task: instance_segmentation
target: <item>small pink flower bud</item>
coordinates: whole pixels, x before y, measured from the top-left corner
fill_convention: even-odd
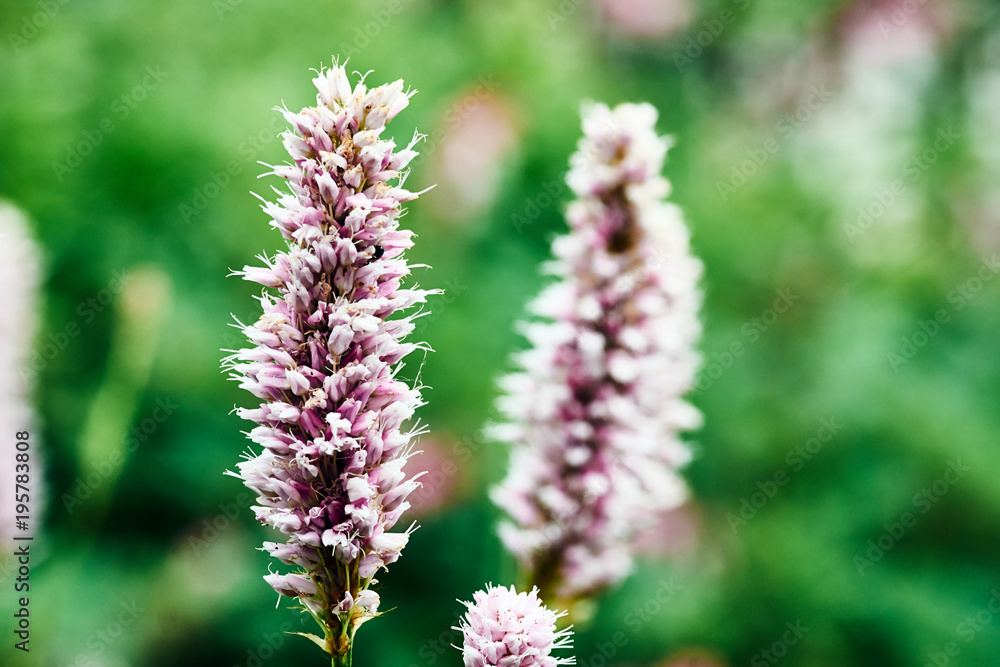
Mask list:
[[[488,585],[486,591],[475,592],[473,602],[462,602],[468,608],[460,626],[454,629],[461,631],[463,636],[462,654],[465,667],[552,667],[575,664],[575,657],[556,658],[550,655],[552,651],[572,647],[571,629],[557,631],[556,622],[565,612],[557,614],[544,606],[537,596],[537,588],[528,593],[517,593],[512,585],[509,589]]]

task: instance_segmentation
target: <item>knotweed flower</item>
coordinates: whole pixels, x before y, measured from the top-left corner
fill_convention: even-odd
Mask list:
[[[556,621],[567,612],[557,614],[544,606],[534,589],[529,593],[518,593],[512,585],[509,589],[490,585],[486,590],[475,592],[473,602],[462,602],[468,608],[460,626],[455,628],[463,633],[463,658],[465,667],[553,667],[576,664],[574,658],[555,658],[550,655],[551,651],[572,647],[571,629],[556,631]]]
[[[17,432],[29,431],[32,449],[38,444],[37,434],[31,430],[34,425],[30,396],[34,371],[29,366],[29,353],[36,329],[38,288],[40,275],[38,250],[28,231],[28,225],[23,215],[11,205],[0,202],[0,277],[5,293],[3,306],[0,310],[0,398],[0,434],[12,441]],[[12,443],[0,462],[0,493],[3,499],[0,503],[0,545],[7,546],[15,533],[20,536],[32,535],[41,511],[40,501],[44,496],[39,487],[42,477],[37,452],[32,452],[28,471],[32,512],[26,533],[16,528],[15,477],[23,470],[15,470],[16,462]]]
[[[548,603],[554,594],[569,607],[574,599],[595,594],[625,578],[632,565],[631,545],[638,531],[664,511],[682,504],[687,491],[676,470],[691,458],[678,433],[699,426],[700,414],[682,398],[694,383],[699,358],[693,348],[701,330],[698,319],[700,262],[689,254],[689,236],[678,209],[664,201],[670,185],[659,175],[669,142],[655,133],[656,111],[651,105],[624,104],[612,110],[600,104],[584,110],[583,136],[566,180],[577,197],[567,211],[570,233],[554,240],[551,271],[557,278],[529,307],[539,318],[523,327],[531,348],[515,357],[519,370],[501,381],[504,394],[497,404],[504,422],[491,428],[495,438],[514,445],[508,475],[492,496],[511,519],[501,525],[501,539],[522,563]]]
[[[294,130],[282,135],[293,164],[273,168],[273,173],[289,182],[291,192],[262,206],[287,242],[287,250],[235,273],[273,290],[260,297],[264,315],[243,330],[253,346],[234,353],[224,363],[241,385],[263,401],[257,409],[238,409],[240,416],[258,425],[248,435],[263,450],[239,464],[237,476],[259,496],[254,510],[259,520],[283,533],[286,541],[264,543],[265,551],[296,570],[264,577],[279,594],[295,598],[315,617],[325,634],[312,639],[333,656],[334,664],[347,664],[356,627],[378,614],[379,596],[370,588],[378,571],[398,558],[411,532],[390,532],[410,505],[405,499],[419,484],[403,470],[417,429],[402,429],[421,402],[420,392],[399,378],[400,360],[423,345],[402,341],[414,329],[413,314],[400,317],[399,312],[425,300],[428,290],[400,288],[400,281],[411,272],[402,252],[412,246],[412,233],[399,228],[400,206],[418,195],[403,188],[404,168],[414,157],[417,138],[403,151],[382,136],[386,124],[407,106],[410,95],[399,81],[368,90],[362,80],[352,87],[344,68],[336,64],[316,77],[317,104],[298,113],[282,111]]]

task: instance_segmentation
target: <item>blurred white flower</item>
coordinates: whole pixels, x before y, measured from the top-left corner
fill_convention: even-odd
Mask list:
[[[0,283],[5,288],[0,314],[0,418],[0,434],[10,441],[18,431],[30,431],[29,483],[31,502],[29,531],[34,532],[41,508],[40,501],[43,496],[40,486],[42,478],[37,446],[39,442],[31,406],[32,374],[28,367],[30,349],[36,332],[40,275],[40,254],[30,235],[27,221],[22,213],[10,204],[0,202]],[[0,542],[7,544],[15,531],[15,517],[14,488],[16,463],[12,446],[5,449],[0,461]]]

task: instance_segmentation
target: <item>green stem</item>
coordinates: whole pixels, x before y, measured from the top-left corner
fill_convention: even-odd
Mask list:
[[[352,661],[353,647],[351,647],[345,655],[332,655],[332,667],[352,667]]]

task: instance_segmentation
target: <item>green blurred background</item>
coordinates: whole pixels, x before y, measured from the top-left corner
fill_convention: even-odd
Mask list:
[[[438,186],[410,205],[405,224],[419,233],[412,257],[421,286],[442,288],[419,332],[435,350],[422,365],[429,430],[418,465],[432,472],[414,515],[421,524],[399,562],[381,576],[384,616],[360,630],[355,664],[400,667],[461,664],[454,626],[459,603],[487,582],[512,583],[516,570],[499,545],[486,489],[503,475],[504,450],[479,438],[509,354],[521,344],[513,325],[544,281],[538,272],[569,196],[561,180],[578,136],[580,100],[652,102],[661,112],[659,129],[677,137],[666,168],[705,265],[704,368],[694,402],[706,415],[688,472],[694,499],[649,537],[637,573],[603,600],[592,623],[576,634],[578,665],[653,665],[1000,665],[1000,518],[998,376],[1000,201],[1000,14],[995,3],[951,0],[855,2],[779,0],[376,0],[369,2],[275,0],[4,0],[0,13],[0,195],[26,210],[45,256],[41,331],[32,365],[48,502],[33,567],[32,651],[27,657],[11,649],[9,560],[3,564],[2,665],[324,665],[316,647],[281,631],[312,630],[260,580],[269,564],[240,481],[224,476],[248,444],[231,407],[251,401],[219,372],[220,349],[240,344],[228,315],[254,320],[253,287],[226,275],[279,243],[251,191],[267,196],[277,179],[257,181],[263,163],[283,162],[275,104],[297,109],[314,102],[310,71],[339,54],[377,83],[401,78],[420,92],[389,130],[403,144],[416,128],[429,135],[408,184]]]

